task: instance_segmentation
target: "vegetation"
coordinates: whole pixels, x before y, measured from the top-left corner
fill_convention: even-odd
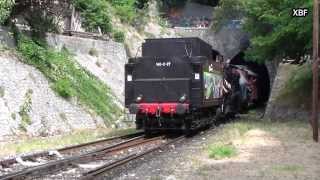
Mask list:
[[[293,173],[303,171],[305,168],[301,165],[274,165],[276,166],[272,167],[272,170],[277,171],[283,172],[281,171]]]
[[[120,31],[114,31],[113,33],[113,37],[116,42],[120,42],[123,43],[125,39],[125,36],[124,32]]]
[[[228,157],[229,153],[231,157],[237,155],[237,148],[243,144],[247,142],[248,134],[249,131],[257,131],[268,134],[272,134],[272,137],[276,138],[284,142],[289,143],[292,141],[296,142],[297,140],[304,143],[310,139],[312,133],[309,129],[309,124],[304,121],[292,120],[277,122],[272,122],[265,120],[257,119],[257,116],[255,112],[249,112],[249,115],[245,119],[230,123],[223,126],[209,141],[209,145],[204,148],[204,153],[212,158],[219,159],[218,156],[222,154],[222,157]],[[292,131],[297,132],[292,135]]]
[[[1,153],[0,151],[0,156],[4,156],[33,151],[40,150],[44,150],[60,148],[65,146],[69,146],[73,144],[79,144],[93,141],[98,139],[105,138],[132,133],[137,131],[135,129],[117,130],[107,130],[104,128],[100,129],[75,131],[74,133],[67,135],[59,136],[55,136],[48,138],[39,138],[21,137],[20,142],[10,143],[0,145]]]
[[[216,13],[215,24],[221,24],[225,25],[229,20],[235,19],[239,19],[243,20],[243,27],[250,35],[251,47],[245,52],[248,59],[258,62],[263,62],[267,60],[272,60],[276,58],[286,58],[299,59],[303,56],[310,53],[311,48],[312,22],[311,13],[308,14],[309,17],[303,18],[292,18],[292,8],[303,7],[312,10],[312,0],[301,1],[297,0],[280,0],[276,1],[264,0],[239,0],[235,1],[229,0],[221,0]]]
[[[221,144],[217,145],[218,144],[209,146],[208,153],[210,158],[219,159],[228,158],[232,157],[236,155],[236,150],[234,146],[230,145],[225,145]]]
[[[56,51],[47,47],[46,44],[39,41],[35,41],[21,34],[17,34],[17,40],[18,50],[24,58],[25,63],[32,65],[41,71],[52,83],[52,89],[56,91],[60,95],[65,98],[75,97],[81,103],[94,111],[104,119],[106,123],[112,122],[116,116],[120,113],[119,109],[113,102],[110,90],[105,84],[77,64],[66,50]]]
[[[135,5],[135,0],[109,0],[114,8],[115,8],[116,15],[118,15],[121,21],[124,22],[129,22],[129,23],[133,22],[134,19],[137,18],[136,10]]]
[[[10,14],[11,12],[11,10],[15,2],[14,0],[1,0],[0,3],[0,25],[4,23]]]
[[[80,11],[82,16],[84,19],[83,24],[87,30],[91,31],[95,31],[99,28],[100,28],[102,33],[111,33],[112,29],[111,20],[109,16],[110,12],[110,7],[106,1],[104,0],[93,0],[89,1],[85,0],[73,0],[73,4],[75,5],[76,9]]]
[[[21,130],[25,131],[27,130],[26,127],[32,123],[30,118],[29,113],[31,110],[32,100],[32,96],[33,92],[30,88],[26,93],[25,95],[25,99],[24,103],[20,108],[19,112],[17,113],[20,115],[21,119],[20,126],[19,126]]]
[[[73,96],[74,96],[74,91],[72,87],[72,85],[68,79],[59,79],[52,85],[52,89],[56,91],[60,96],[67,99]]]

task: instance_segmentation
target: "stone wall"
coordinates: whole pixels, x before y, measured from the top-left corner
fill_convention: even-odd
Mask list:
[[[267,106],[265,114],[265,117],[272,120],[291,119],[307,119],[309,116],[309,112],[305,111],[303,107],[299,108],[297,107],[293,107],[285,103],[279,102],[278,98],[281,94],[282,91],[285,87],[286,83],[289,79],[292,72],[293,73],[296,69],[296,65],[286,64],[279,64],[272,88],[271,94]]]
[[[63,47],[67,48],[74,56],[77,61],[86,69],[90,72],[108,85],[111,89],[115,96],[115,101],[119,103],[119,105],[123,105],[124,101],[124,66],[127,61],[127,57],[125,48],[123,44],[112,41],[106,41],[83,38],[70,36],[66,36],[53,34],[48,34],[47,39],[48,44],[56,48],[60,49]]]
[[[42,73],[33,67],[25,64],[20,61],[14,53],[6,51],[0,51],[0,128],[0,140],[4,139],[8,136],[14,136],[23,133],[33,136],[44,136],[70,132],[77,129],[87,129],[100,127],[104,127],[103,119],[84,109],[73,102],[69,102],[55,94],[51,89],[49,83]]]

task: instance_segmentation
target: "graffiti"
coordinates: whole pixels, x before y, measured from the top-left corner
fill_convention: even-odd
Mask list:
[[[205,87],[204,95],[206,100],[218,98],[221,98],[222,96],[222,90],[221,92],[222,86],[222,77],[220,74],[214,73],[204,72],[204,89]]]

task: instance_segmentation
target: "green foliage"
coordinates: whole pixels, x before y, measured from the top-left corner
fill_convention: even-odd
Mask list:
[[[232,157],[236,155],[236,149],[235,147],[231,145],[216,144],[214,145],[209,146],[208,153],[210,158],[219,159],[228,158]]]
[[[109,0],[111,4],[114,8],[116,13],[116,15],[118,15],[121,21],[124,22],[132,23],[137,17],[136,4],[136,0]]]
[[[32,100],[32,96],[33,92],[30,88],[26,93],[25,96],[25,100],[22,106],[20,106],[20,109],[18,113],[20,115],[21,119],[20,126],[19,126],[21,130],[26,131],[27,129],[25,128],[29,125],[31,125],[31,119],[29,115],[29,113],[31,110]]]
[[[125,39],[125,34],[121,31],[114,31],[113,34],[113,39],[117,42],[119,42],[123,43]]]
[[[108,33],[112,32],[112,28],[111,21],[109,15],[110,8],[108,4],[105,0],[89,0],[91,1],[85,0],[73,0],[73,3],[76,8],[76,9],[80,11],[82,16],[84,19],[83,24],[87,30],[92,31],[96,31],[99,27],[103,33]]]
[[[60,96],[67,99],[73,96],[74,94],[72,86],[69,80],[67,79],[61,79],[57,80],[52,86],[52,89],[56,91]]]
[[[47,47],[47,46],[38,43],[23,35],[17,34],[17,39],[18,45],[17,49],[24,58],[25,63],[32,65],[41,71],[53,84],[51,87],[60,95],[64,97],[68,97],[72,96],[76,98],[84,105],[93,110],[100,116],[105,119],[106,123],[112,122],[116,116],[120,114],[119,108],[113,103],[110,89],[102,82],[94,76],[85,70],[71,58],[70,54],[64,50],[60,51],[56,51]]]
[[[1,0],[0,3],[0,25],[3,24],[8,17],[10,15],[11,11],[12,8],[15,3],[15,0]]]
[[[302,7],[312,10],[312,0],[301,1],[299,0],[239,0],[235,1],[227,0],[221,0],[218,9],[215,13],[215,24],[224,24],[230,20],[234,19],[238,19],[244,16],[243,20],[244,20],[243,24],[244,30],[250,34],[251,46],[246,52],[247,59],[253,60],[259,62],[263,62],[267,60],[272,60],[276,58],[289,58],[298,59],[302,56],[309,53],[311,49],[312,31],[312,15],[310,12],[306,18],[292,18],[292,8]]]

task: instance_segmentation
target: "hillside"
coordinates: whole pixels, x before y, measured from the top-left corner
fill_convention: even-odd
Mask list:
[[[90,128],[105,127],[103,119],[91,112],[79,106],[74,101],[68,101],[57,95],[50,87],[50,83],[44,75],[37,69],[29,65],[24,64],[16,53],[4,50],[0,50],[0,77],[6,77],[0,79],[0,124],[1,122],[0,139],[2,140],[6,138],[23,134],[27,134],[33,136],[45,136],[71,132],[71,131]]]
[[[23,10],[18,16],[18,30],[2,27],[0,32],[1,48],[1,77],[7,77],[0,80],[1,104],[1,122],[4,127],[0,134],[1,138],[17,137],[22,134],[33,136],[45,136],[71,132],[90,128],[119,126],[124,117],[122,113],[124,94],[124,66],[128,57],[138,55],[141,45],[145,38],[168,37],[175,37],[174,31],[160,24],[158,8],[157,3],[151,3],[145,11],[146,24],[138,28],[130,23],[123,21],[124,16],[117,14],[116,8],[112,9],[112,25],[115,33],[116,29],[122,29],[124,37],[113,37],[114,33],[106,40],[62,35],[48,31],[40,37],[32,35],[33,31],[26,34],[24,29],[29,26],[28,19],[30,12]],[[86,19],[80,10],[74,13],[80,15],[75,24],[80,32],[87,31],[87,26],[82,22]]]

